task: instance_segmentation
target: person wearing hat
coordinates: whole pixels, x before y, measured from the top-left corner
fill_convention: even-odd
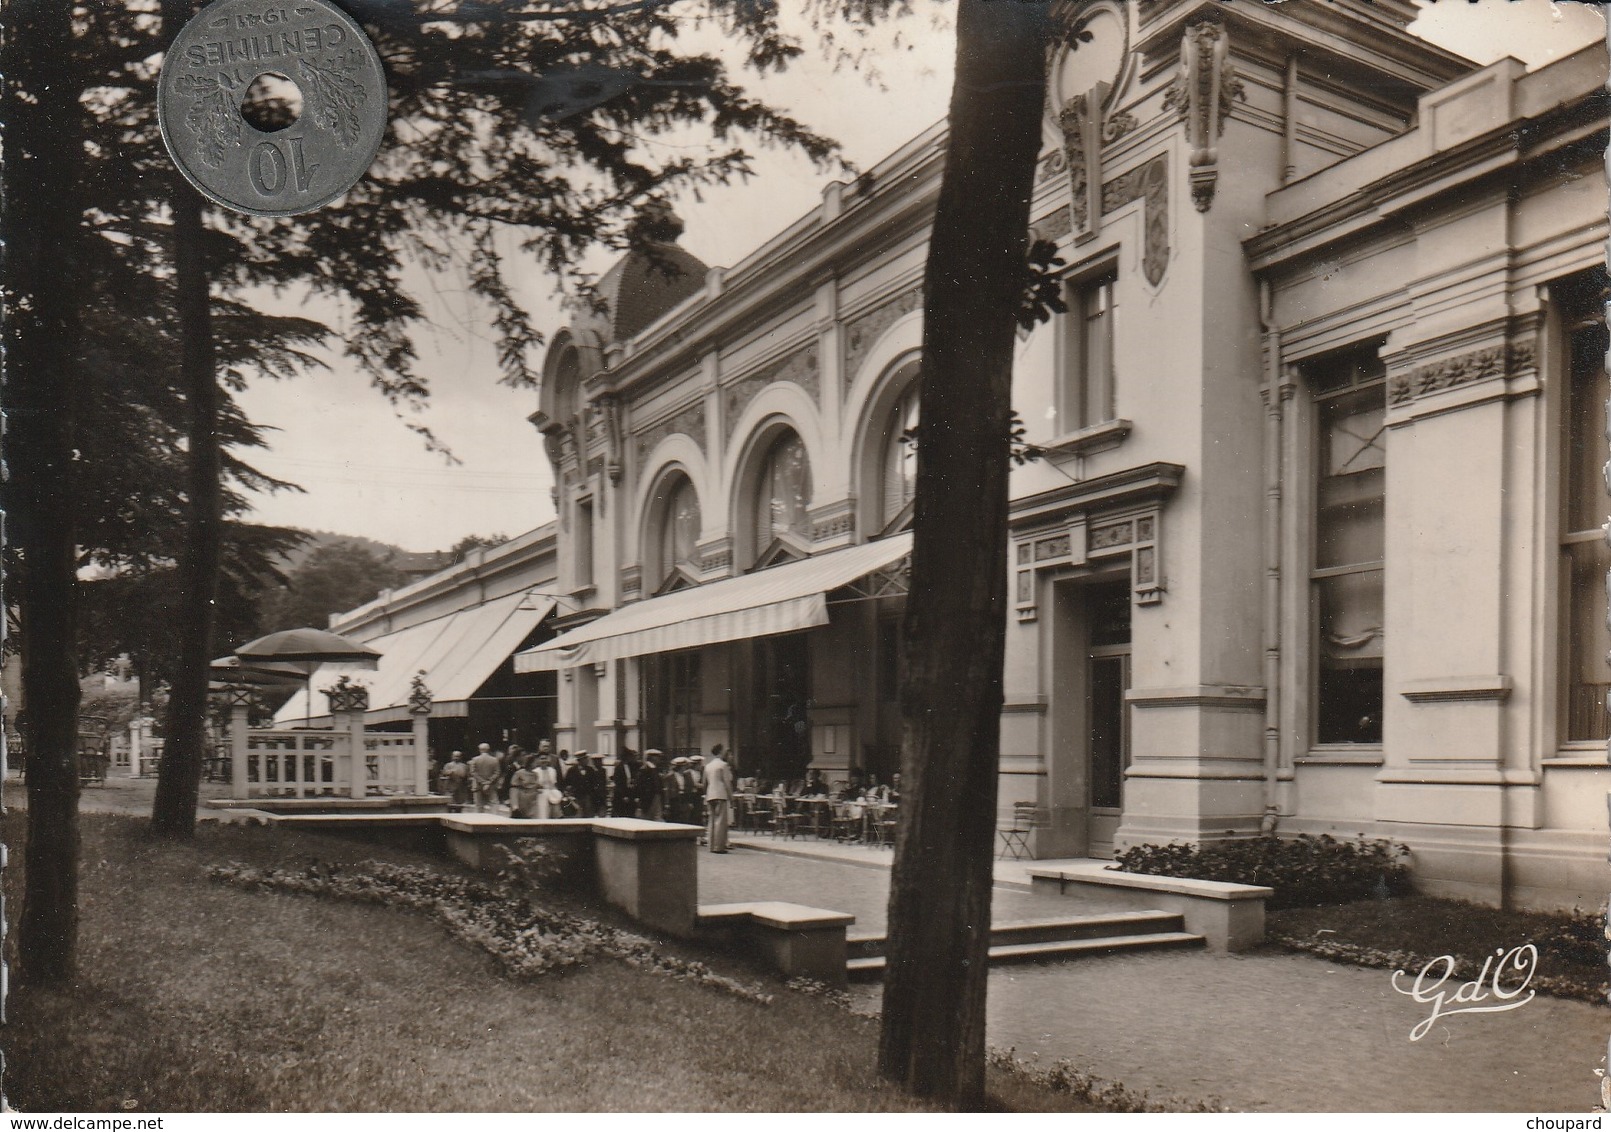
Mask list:
[[[690,812],[689,801],[691,796],[692,782],[688,769],[690,760],[682,755],[671,759],[669,772],[664,781],[666,802],[665,806],[667,820],[674,823],[688,824],[690,820]]]
[[[647,820],[656,821],[665,821],[665,785],[663,778],[665,756],[661,750],[652,748],[645,752],[641,771],[636,780],[636,793],[638,804],[638,816]]]
[[[583,818],[593,818],[604,815],[607,798],[607,782],[601,764],[602,756],[590,756],[586,750],[578,750],[572,764],[564,773],[563,786],[577,807],[578,815]]]
[[[612,817],[639,817],[638,806],[639,779],[645,774],[638,752],[631,748],[625,748],[617,759],[612,778],[612,791],[610,797],[610,813]]]

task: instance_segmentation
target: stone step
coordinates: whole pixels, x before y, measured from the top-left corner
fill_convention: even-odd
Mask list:
[[[1082,940],[1110,936],[1139,935],[1160,932],[1178,932],[1184,930],[1182,916],[1178,913],[1155,910],[1140,910],[1129,912],[1114,912],[997,923],[992,926],[991,946],[1045,942]],[[863,958],[884,954],[886,936],[881,932],[847,933],[847,955],[852,958]]]
[[[1091,939],[1047,941],[991,946],[988,957],[992,966],[1014,963],[1070,959],[1125,951],[1162,948],[1203,946],[1203,937],[1184,932],[1147,932],[1142,934],[1109,936]],[[882,977],[887,962],[882,954],[855,958],[847,960],[847,977],[852,981],[872,981]]]

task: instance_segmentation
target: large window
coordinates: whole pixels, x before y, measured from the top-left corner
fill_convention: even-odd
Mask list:
[[[1606,576],[1611,559],[1601,527],[1606,520],[1608,503],[1602,469],[1607,455],[1606,426],[1608,383],[1604,361],[1607,348],[1607,329],[1596,309],[1601,297],[1586,287],[1551,287],[1562,292],[1566,415],[1565,432],[1562,553],[1566,564],[1567,584],[1562,600],[1567,673],[1566,740],[1571,741],[1604,741],[1611,732],[1605,701],[1611,686],[1611,668],[1606,664],[1611,638],[1606,625]]]
[[[695,649],[662,654],[647,658],[641,669],[645,681],[643,692],[646,707],[647,743],[671,755],[699,753],[700,744],[700,716],[702,680],[701,654]]]
[[[662,583],[668,579],[681,568],[697,574],[697,543],[701,527],[701,514],[697,493],[688,477],[679,475],[668,485],[660,521],[658,556],[657,563]]]
[[[1065,316],[1068,333],[1064,347],[1063,378],[1060,412],[1062,431],[1072,431],[1114,420],[1114,332],[1116,313],[1115,298],[1116,276],[1109,274],[1092,280],[1070,286],[1067,295],[1069,313]]]
[[[1385,383],[1374,349],[1334,357],[1309,368],[1318,424],[1315,510],[1315,537],[1312,579],[1316,632],[1315,738],[1319,744],[1378,744],[1382,741],[1384,616],[1383,591],[1386,462]]]
[[[574,549],[575,584],[578,588],[592,585],[594,581],[594,511],[591,499],[581,501],[576,505]]]
[[[917,428],[919,417],[919,385],[914,379],[893,407],[884,431],[882,459],[880,465],[880,529],[887,528],[897,520],[915,495],[916,462],[916,443],[911,431]]]
[[[797,435],[791,432],[778,439],[769,450],[762,464],[756,487],[754,518],[754,547],[757,556],[765,552],[775,539],[785,535],[802,544],[809,544],[811,533],[809,513],[812,492],[809,462],[804,444]]]

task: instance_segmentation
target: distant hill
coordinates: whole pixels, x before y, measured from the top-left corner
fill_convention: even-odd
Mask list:
[[[392,544],[362,536],[319,530],[298,529],[308,538],[301,545],[283,556],[281,569],[288,574],[294,572],[318,548],[346,543],[365,549],[379,559],[386,561],[413,578],[423,577],[446,567],[452,563],[450,551],[417,552],[405,550]]]

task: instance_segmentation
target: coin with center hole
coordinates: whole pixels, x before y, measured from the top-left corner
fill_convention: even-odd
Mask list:
[[[163,139],[176,166],[201,193],[221,205],[252,215],[289,216],[320,208],[348,191],[367,171],[379,149],[387,123],[387,87],[380,57],[360,26],[330,0],[217,0],[199,12],[182,28],[165,57],[158,83],[158,114]]]

